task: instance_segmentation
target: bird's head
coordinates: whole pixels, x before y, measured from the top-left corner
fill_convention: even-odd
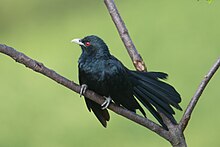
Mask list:
[[[87,36],[82,39],[73,39],[71,42],[75,43],[81,46],[83,53],[88,55],[91,56],[101,56],[108,55],[110,54],[107,46],[103,40],[97,36],[93,35],[89,35],[91,36]]]

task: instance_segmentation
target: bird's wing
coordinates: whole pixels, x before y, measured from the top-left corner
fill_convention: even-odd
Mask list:
[[[103,110],[100,105],[91,100],[86,97],[84,97],[85,99],[86,105],[89,111],[91,112],[91,109],[95,115],[104,127],[107,127],[107,121],[111,120],[110,119],[110,116],[107,109],[105,109]],[[84,75],[84,74],[79,68],[79,81],[80,85],[85,84],[86,84],[86,75]],[[89,87],[88,88],[89,90]]]
[[[111,98],[113,99],[116,104],[121,105],[127,109],[133,112],[136,112],[136,109],[139,109],[144,116],[146,117],[146,114],[136,99],[134,98],[133,93],[133,87],[128,74],[128,70],[118,59],[113,56],[111,56],[111,57],[106,63],[105,74],[105,78],[107,82],[107,84]]]

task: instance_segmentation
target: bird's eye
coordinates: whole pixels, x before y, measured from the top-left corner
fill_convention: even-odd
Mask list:
[[[85,45],[86,47],[87,45],[87,47],[91,45],[91,43],[90,42],[86,42]]]

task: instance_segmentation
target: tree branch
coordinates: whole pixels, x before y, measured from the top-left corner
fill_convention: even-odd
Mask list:
[[[11,47],[4,45],[0,44],[0,52],[9,56],[15,60],[16,62],[20,63],[33,70],[36,72],[40,73],[49,78],[53,80],[71,90],[78,93],[80,92],[80,86],[77,84],[60,75],[51,69],[50,69],[43,65],[43,63],[37,61],[29,57],[22,53],[17,51]],[[162,137],[168,140],[170,140],[168,132],[158,125],[152,121],[147,118],[145,118],[128,110],[116,105],[112,103],[111,103],[108,108],[114,112],[116,113],[145,127],[156,133]],[[90,99],[99,104],[101,104],[104,102],[104,98],[101,96],[89,90],[86,90],[85,94],[83,95]]]
[[[193,111],[201,95],[209,82],[215,73],[218,69],[220,65],[220,56],[217,61],[215,63],[211,68],[208,73],[204,78],[200,84],[197,90],[191,100],[187,107],[179,124],[181,129],[183,130],[181,131],[184,131],[189,121]]]
[[[121,17],[114,2],[114,0],[104,0],[105,4],[114,23],[124,44],[127,50],[134,65],[136,69],[136,70],[141,71],[147,71],[147,69],[143,60],[141,56],[138,52],[135,46],[132,41],[128,31],[126,27],[124,22]]]
[[[183,132],[189,120],[193,110],[194,110],[196,104],[204,89],[218,68],[220,63],[220,59],[218,59],[218,60],[215,64],[211,69],[205,78],[200,85],[199,88],[189,104],[179,124],[175,124],[171,123],[169,119],[164,115],[161,112],[160,114],[163,119],[164,123],[168,126],[169,129],[168,134],[169,132],[168,138],[164,137],[175,147],[185,147],[187,146]],[[144,62],[135,47],[131,39],[127,29],[120,15],[114,2],[114,0],[104,0],[106,6],[117,29],[122,40],[131,58],[136,69],[140,71],[145,71],[147,70],[145,66]]]

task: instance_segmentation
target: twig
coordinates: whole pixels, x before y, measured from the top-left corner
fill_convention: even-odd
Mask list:
[[[33,70],[44,75],[49,78],[66,87],[78,93],[80,92],[80,86],[77,84],[60,75],[51,69],[48,68],[41,63],[35,60],[34,60],[22,53],[17,51],[11,47],[4,45],[0,44],[0,52],[9,56],[15,60],[15,61],[20,63]],[[156,133],[162,137],[168,140],[169,140],[169,136],[168,132],[158,125],[152,121],[146,118],[141,117],[141,116],[123,108],[118,106],[114,104],[110,104],[108,108],[116,113],[141,125],[147,128]],[[104,98],[101,96],[89,90],[87,90],[84,95],[85,96],[99,104],[101,104],[104,102]]]
[[[106,6],[116,27],[123,42],[129,54],[136,69],[136,70],[143,71],[147,71],[147,69],[143,60],[141,56],[138,52],[135,46],[132,41],[127,29],[124,22],[121,17],[119,13],[115,4],[114,5],[114,0],[104,0]]]
[[[207,75],[205,76],[203,80],[200,84],[196,92],[192,98],[185,111],[181,120],[179,124],[181,129],[183,130],[181,131],[184,131],[189,121],[193,111],[200,97],[210,80],[218,69],[220,65],[220,56],[218,59],[209,71]]]

